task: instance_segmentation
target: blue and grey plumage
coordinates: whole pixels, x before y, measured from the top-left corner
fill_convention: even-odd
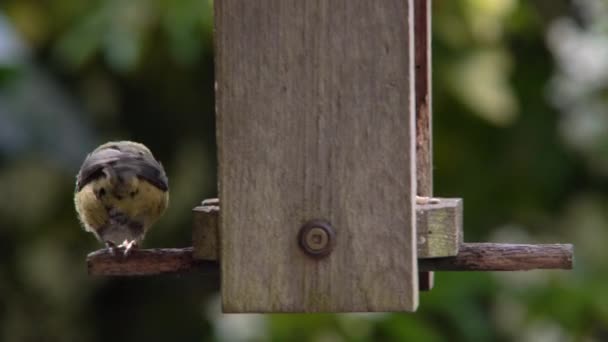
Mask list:
[[[92,232],[98,239],[110,247],[116,246],[125,247],[126,254],[133,247],[139,244],[147,231],[160,217],[168,205],[169,193],[168,179],[162,166],[153,156],[147,147],[141,144],[129,141],[108,142],[100,146],[87,156],[77,176],[75,199],[76,210],[85,230]]]

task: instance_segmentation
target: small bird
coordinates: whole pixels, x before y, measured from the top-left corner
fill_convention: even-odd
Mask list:
[[[124,255],[127,256],[133,248],[137,248],[148,230],[163,214],[168,204],[169,198],[168,179],[161,163],[157,161],[145,145],[130,141],[119,141],[102,144],[86,157],[77,176],[75,194],[75,205],[78,216],[85,230],[92,233],[114,254],[116,248],[124,248]]]

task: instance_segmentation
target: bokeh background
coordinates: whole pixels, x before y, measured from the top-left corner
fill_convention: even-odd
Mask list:
[[[217,279],[208,274],[129,279],[90,278],[86,275],[85,255],[100,245],[79,227],[72,204],[74,177],[86,153],[100,143],[112,139],[132,139],[146,143],[166,167],[173,188],[170,209],[145,241],[150,248],[190,246],[191,210],[201,199],[216,195],[216,164],[213,101],[212,0],[1,0],[0,11],[0,340],[5,341],[354,341],[399,340],[432,341],[607,341],[608,333],[608,2],[604,0],[434,0],[433,6],[435,193],[445,196],[465,198],[465,239],[471,241],[537,243],[574,242],[577,262],[573,271],[541,271],[506,273],[437,273],[435,290],[421,294],[419,311],[415,314],[284,315],[221,315],[218,302]]]

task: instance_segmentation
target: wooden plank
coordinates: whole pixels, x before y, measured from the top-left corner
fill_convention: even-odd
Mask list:
[[[428,197],[433,197],[432,128],[432,91],[431,72],[432,68],[431,59],[432,54],[431,43],[431,0],[414,0],[415,74],[415,88],[416,140],[417,192],[419,196]],[[419,277],[419,289],[425,291],[432,289],[434,285],[434,275],[429,272],[420,272]],[[418,256],[428,256],[428,239],[424,239],[422,243],[418,242]]]
[[[573,244],[508,244],[486,243],[464,243],[461,248],[458,256],[450,257],[418,260],[419,269],[427,271],[516,271],[546,269],[558,269],[569,270],[573,268]],[[181,249],[155,249],[135,250],[126,258],[121,255],[112,255],[105,249],[99,250],[89,254],[87,258],[89,275],[98,276],[147,276],[169,274],[182,274],[194,271],[203,272],[210,275],[218,274],[219,266],[216,261],[204,261],[196,260],[192,257],[193,251],[191,247]]]
[[[432,128],[432,89],[431,72],[432,68],[431,55],[431,0],[414,0],[415,59],[415,80],[416,136],[416,156],[417,178],[417,192],[419,196],[429,197],[433,197]]]
[[[457,256],[459,247],[463,243],[462,198],[434,198],[426,203],[417,203],[415,211],[416,215],[417,237],[418,251],[425,256],[420,258]],[[203,201],[203,205],[194,208],[193,244],[194,250],[194,258],[202,260],[217,260],[219,256],[219,233],[218,220],[220,209],[219,199],[213,198]]]
[[[215,3],[216,95],[221,213],[222,302],[224,312],[293,312],[414,311],[418,302],[413,197],[415,193],[414,150],[412,0],[342,0],[320,1],[283,0],[223,0]],[[323,258],[310,258],[298,247],[297,238],[300,227],[313,218],[329,222],[336,231],[336,244],[331,254]]]

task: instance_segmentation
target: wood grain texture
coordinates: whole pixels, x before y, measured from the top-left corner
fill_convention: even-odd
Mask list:
[[[201,271],[214,271],[218,268],[216,262],[209,263],[197,261],[193,259],[193,248],[165,248],[163,249],[150,249],[132,250],[130,254],[126,257],[119,252],[114,255],[110,253],[107,249],[103,249],[90,253],[87,257],[88,274],[92,275],[115,276],[145,276],[191,272],[196,270]]]
[[[423,204],[417,204],[415,208],[417,231],[418,258],[428,258],[454,256],[458,254],[459,247],[463,242],[462,212],[463,214],[462,198],[433,198],[430,202]],[[220,203],[218,199],[206,199],[203,203],[209,203],[194,208],[193,245],[195,258],[203,260],[217,260],[219,256],[219,233],[218,220],[220,209]]]
[[[412,311],[417,307],[418,285],[415,252],[413,198],[415,194],[414,146],[413,49],[411,0],[324,0],[312,1],[290,0],[223,0],[215,3],[217,106],[221,216],[222,299],[224,312],[293,312]],[[335,248],[329,256],[316,260],[307,257],[298,247],[297,236],[300,226],[313,218],[330,222],[337,234]]]
[[[218,260],[219,256],[219,201],[216,201],[212,204],[204,204],[193,209],[194,216],[193,231],[192,239],[194,248],[193,257],[198,260]]]
[[[417,192],[419,196],[433,197],[432,118],[432,66],[431,59],[432,55],[431,40],[432,35],[431,24],[431,0],[414,0],[414,24],[415,58],[415,101],[416,123],[416,146]],[[432,289],[434,285],[434,277],[432,273],[422,271],[419,275],[419,289],[426,291]],[[423,246],[422,251],[429,250]],[[421,249],[419,244],[418,254]]]
[[[548,244],[540,245],[518,244],[474,243],[466,243],[462,245],[458,256],[432,259],[418,259],[419,270],[432,271],[518,271],[540,269],[560,269],[569,270],[573,268],[573,246],[569,244]],[[216,274],[220,271],[218,261],[197,261],[192,258],[192,247],[181,249],[166,249],[136,250],[127,259],[120,256],[113,256],[104,249],[91,253],[87,258],[89,274],[99,276],[147,276],[169,274],[180,274],[195,271]]]
[[[459,247],[463,240],[463,235],[462,218],[463,212],[462,199],[456,198],[438,198],[439,202],[419,205],[416,206],[417,234],[418,258],[428,258],[454,256],[458,255]]]
[[[517,271],[539,269],[572,269],[573,263],[573,246],[569,244],[509,244],[487,243],[465,243],[460,246],[458,257],[452,257],[428,259],[419,259],[419,266],[421,270],[430,271],[434,270],[451,271]]]
[[[433,196],[432,129],[432,93],[431,72],[432,68],[431,59],[431,0],[414,0],[414,8],[415,64],[415,89],[416,135],[416,156],[417,178],[417,192],[419,196],[424,196],[429,197]]]

